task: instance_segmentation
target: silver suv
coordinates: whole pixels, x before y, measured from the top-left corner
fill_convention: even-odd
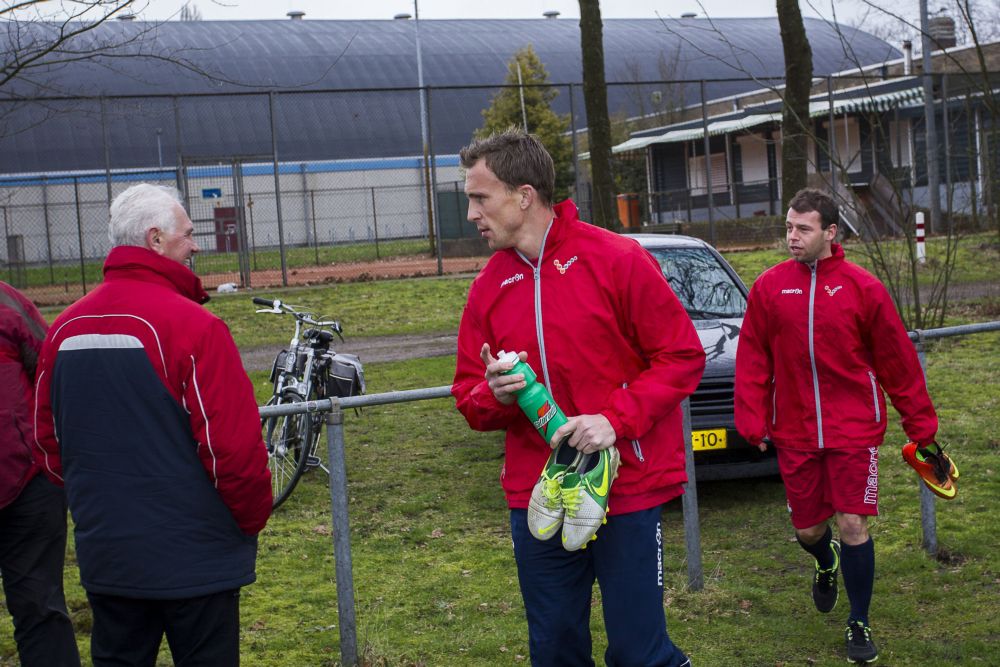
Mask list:
[[[773,447],[763,454],[748,444],[734,429],[734,394],[735,354],[746,305],[747,289],[735,271],[715,249],[702,240],[686,236],[657,234],[631,234],[659,263],[669,283],[692,319],[706,353],[706,368],[702,379],[691,400],[692,437],[698,481],[776,475],[778,471]]]

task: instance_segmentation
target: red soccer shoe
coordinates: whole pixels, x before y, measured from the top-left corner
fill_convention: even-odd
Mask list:
[[[925,447],[920,447],[914,442],[909,442],[901,448],[904,461],[914,468],[927,487],[938,496],[947,500],[953,499],[957,494],[957,487],[956,482],[959,477],[959,472],[957,467],[954,463],[944,452],[942,447],[935,442]]]

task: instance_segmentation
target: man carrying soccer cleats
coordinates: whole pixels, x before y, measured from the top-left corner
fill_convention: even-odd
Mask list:
[[[902,417],[903,430],[913,442],[903,454],[935,493],[954,495],[953,465],[935,443],[938,424],[918,358],[886,288],[872,274],[846,260],[843,247],[834,242],[840,217],[837,202],[821,190],[803,189],[792,197],[786,217],[786,240],[791,258],[759,275],[750,292],[736,358],[735,419],[737,430],[760,450],[775,446],[797,544],[813,558],[812,603],[820,613],[830,613],[838,603],[838,574],[850,605],[845,632],[847,660],[861,665],[879,658],[868,616],[875,574],[875,545],[868,529],[868,517],[878,515],[879,453],[888,420],[886,394]],[[829,524],[836,523],[837,539]]]
[[[705,352],[691,321],[654,258],[631,239],[580,221],[573,201],[554,203],[554,163],[536,137],[514,129],[475,141],[460,152],[469,204],[468,219],[495,252],[471,285],[458,334],[456,371],[452,390],[457,406],[472,428],[484,431],[505,430],[505,455],[500,477],[510,513],[511,537],[527,622],[530,655],[533,666],[594,666],[591,619],[594,584],[598,583],[608,646],[603,657],[606,664],[682,667],[691,663],[668,635],[663,599],[662,505],[683,493],[686,480],[681,402],[696,389],[704,368]],[[524,373],[513,372],[513,362],[493,356],[499,350],[517,351],[569,419],[544,436],[516,403],[516,393],[527,387]]]

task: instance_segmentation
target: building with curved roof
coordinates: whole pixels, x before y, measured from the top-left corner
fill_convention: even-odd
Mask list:
[[[282,162],[414,156],[422,151],[414,21],[370,21],[286,20],[280,21],[108,22],[77,38],[76,50],[111,48],[108,55],[33,70],[0,90],[0,174],[115,168],[148,168],[175,164],[177,156],[270,155],[273,118],[277,153]],[[455,154],[482,122],[481,114],[507,73],[507,63],[516,51],[531,43],[555,84],[579,84],[581,77],[580,35],[576,20],[423,20],[419,24],[425,86],[429,86],[432,149],[439,154]],[[698,80],[705,79],[708,99],[731,95],[760,86],[749,77],[783,77],[783,55],[777,18],[692,20],[614,19],[603,22],[607,82],[654,81],[664,78],[661,62],[671,61],[674,78],[689,80],[685,100],[698,100]],[[869,34],[816,19],[805,19],[817,76],[897,57],[896,49]],[[577,85],[572,98],[564,87],[553,105],[558,113],[573,113],[576,129],[585,128],[582,93]],[[609,111],[630,115],[641,112],[623,85],[609,87]],[[45,40],[46,25],[35,24],[23,33]],[[44,102],[14,104],[4,100],[46,98]],[[10,55],[12,34],[8,30],[4,53]]]

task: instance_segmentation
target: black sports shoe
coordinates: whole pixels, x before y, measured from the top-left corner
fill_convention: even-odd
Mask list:
[[[838,584],[837,580],[839,571],[841,547],[839,541],[835,539],[830,541],[830,547],[834,555],[834,563],[829,569],[821,569],[817,561],[812,590],[812,595],[816,609],[822,613],[827,613],[835,609],[838,599]]]
[[[871,628],[859,621],[850,621],[846,629],[847,660],[852,663],[862,664],[875,662],[878,658],[877,649],[871,638]]]

